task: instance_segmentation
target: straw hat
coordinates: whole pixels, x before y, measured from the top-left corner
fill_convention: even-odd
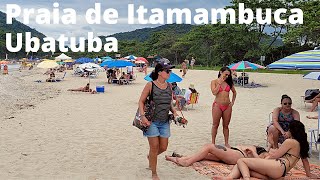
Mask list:
[[[189,87],[191,89],[195,89],[194,84],[190,84]]]

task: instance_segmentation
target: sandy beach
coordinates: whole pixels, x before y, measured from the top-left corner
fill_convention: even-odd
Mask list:
[[[97,78],[90,80],[92,89],[99,85],[105,85],[105,93],[97,94],[91,94],[80,92],[71,92],[66,89],[83,87],[88,82],[88,78],[75,77],[71,75],[72,71],[68,71],[64,81],[53,83],[38,83],[33,81],[38,80],[44,81],[47,77],[43,74],[43,70],[35,69],[31,71],[26,70],[11,72],[8,76],[0,75],[0,99],[1,103],[0,112],[1,141],[0,156],[0,179],[142,179],[151,179],[151,172],[145,169],[148,165],[147,159],[148,147],[147,140],[138,129],[132,126],[132,120],[137,109],[137,105],[140,94],[146,82],[143,78],[145,74],[134,71],[138,78],[133,84],[120,86],[106,83],[107,79],[105,73],[101,72]],[[310,103],[305,108],[301,97],[306,89],[319,88],[319,81],[306,80],[299,75],[249,73],[250,80],[268,87],[248,88],[236,87],[238,95],[234,106],[230,127],[230,145],[252,144],[265,146],[265,133],[269,114],[275,107],[280,106],[281,95],[286,94],[293,99],[293,108],[300,112],[301,118],[307,129],[317,127],[317,120],[308,120],[305,115],[316,115],[316,112],[309,113]],[[217,71],[197,70],[189,70],[184,80],[177,85],[181,88],[187,88],[191,82],[200,93],[199,103],[187,111],[183,111],[184,115],[189,121],[188,127],[184,128],[172,124],[168,150],[158,157],[158,173],[161,179],[209,179],[209,177],[200,174],[190,167],[186,168],[180,167],[164,159],[164,155],[169,154],[175,151],[181,154],[189,154],[199,149],[203,144],[211,142],[211,127],[212,123],[211,110],[214,97],[210,90],[210,81],[217,77]],[[310,159],[311,163],[320,165],[315,149]],[[218,144],[223,144],[222,128],[220,124],[217,139]],[[175,73],[181,75],[178,69],[174,69]],[[58,73],[57,77],[62,77],[63,73]]]

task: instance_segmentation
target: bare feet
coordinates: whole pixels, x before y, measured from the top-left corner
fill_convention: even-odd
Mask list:
[[[160,179],[157,174],[152,174],[152,180],[160,180]]]
[[[310,115],[306,116],[308,119],[318,119],[318,116],[308,116]]]
[[[167,156],[166,154],[165,158],[168,162],[169,161],[176,163],[176,164],[181,166],[186,167],[190,166],[191,165],[187,163],[186,160],[183,159],[179,157],[177,157]]]
[[[232,147],[227,143],[225,143],[225,147],[230,148]]]

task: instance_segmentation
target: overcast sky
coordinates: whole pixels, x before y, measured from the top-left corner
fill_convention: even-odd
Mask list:
[[[77,25],[66,25],[62,24],[54,25],[42,25],[36,24],[34,20],[35,16],[31,17],[29,26],[41,32],[47,36],[58,38],[60,34],[64,34],[67,36],[73,36],[77,37],[82,36],[86,37],[88,32],[92,31],[97,35],[109,35],[120,32],[125,32],[148,27],[161,26],[159,25],[152,25],[148,24],[146,25],[138,24],[132,25],[127,23],[128,9],[128,4],[133,4],[137,7],[142,5],[149,9],[156,8],[160,8],[165,11],[168,8],[188,8],[192,11],[197,8],[204,8],[209,11],[212,8],[222,8],[229,4],[229,0],[155,0],[106,0],[102,1],[92,0],[63,0],[58,1],[42,0],[1,0],[0,11],[7,13],[6,12],[6,4],[16,4],[22,8],[34,8],[35,10],[41,8],[46,8],[52,12],[54,2],[59,2],[60,15],[62,15],[62,10],[65,8],[72,8],[76,10],[77,14]],[[101,10],[103,11],[108,8],[113,8],[117,10],[119,14],[118,23],[114,25],[108,25],[103,22],[99,25],[89,25],[85,20],[85,14],[86,10],[93,7],[96,2],[101,4]],[[22,15],[16,19],[23,23],[23,17]]]

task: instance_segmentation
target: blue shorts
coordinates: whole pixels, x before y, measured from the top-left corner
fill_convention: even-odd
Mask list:
[[[164,122],[162,121],[152,121],[151,124],[146,132],[143,133],[144,136],[149,137],[157,137],[159,136],[163,138],[169,138],[171,134],[170,133],[170,125],[169,121]]]

